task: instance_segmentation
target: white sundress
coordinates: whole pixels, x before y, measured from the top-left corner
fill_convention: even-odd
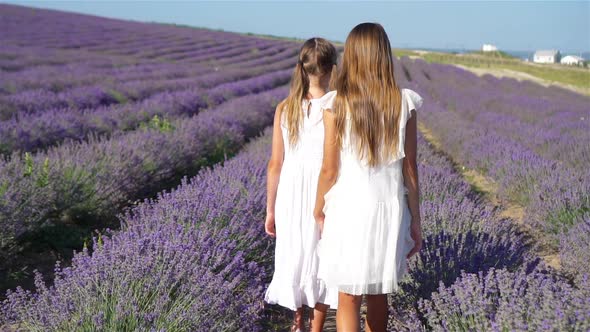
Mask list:
[[[325,220],[322,238],[318,246],[320,261],[318,276],[330,287],[336,287],[339,291],[354,295],[369,294],[384,294],[399,290],[398,283],[407,272],[407,255],[414,245],[414,241],[410,235],[411,218],[406,199],[402,170],[406,124],[411,115],[410,110],[421,108],[422,98],[415,92],[408,89],[402,89],[402,103],[400,121],[398,155],[379,167],[372,168],[359,158],[350,142],[350,121],[343,136],[340,169],[337,181],[325,196]]]
[[[265,294],[265,301],[294,310],[305,305],[313,308],[317,302],[326,304],[336,309],[338,291],[326,289],[325,284],[317,278],[318,266],[318,259],[316,247],[319,240],[319,229],[313,216],[318,179],[322,163],[324,135],[323,114],[325,107],[333,98],[335,91],[331,91],[320,98],[303,101],[304,118],[297,146],[291,147],[288,140],[288,130],[283,120],[281,125],[284,147],[284,159],[278,186],[275,208],[276,246],[275,247],[275,269],[272,280]],[[309,105],[309,118],[306,114]]]

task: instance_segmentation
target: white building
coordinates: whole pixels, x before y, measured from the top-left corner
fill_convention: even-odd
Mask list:
[[[572,65],[583,66],[584,64],[585,59],[581,57],[573,55],[567,55],[561,59],[560,63],[566,65]]]
[[[482,49],[483,52],[494,52],[498,51],[498,49],[495,45],[489,44],[483,44]]]
[[[560,61],[561,55],[559,51],[560,50],[540,50],[535,52],[533,60],[536,63],[557,63]]]

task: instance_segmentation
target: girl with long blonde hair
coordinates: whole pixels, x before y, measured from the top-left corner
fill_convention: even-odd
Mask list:
[[[386,331],[388,315],[387,294],[398,290],[398,283],[407,272],[407,259],[420,250],[422,241],[419,201],[419,190],[416,157],[417,134],[416,111],[422,105],[422,98],[412,90],[399,88],[394,78],[393,56],[388,36],[380,24],[364,23],[356,26],[347,37],[341,66],[335,84],[337,96],[324,114],[325,137],[322,169],[319,177],[314,216],[321,229],[319,278],[329,287],[337,287],[339,292],[338,309],[336,318],[338,330],[349,332],[360,330],[360,307],[362,296],[366,295],[367,304],[366,331]]]
[[[267,214],[265,224],[266,234],[276,238],[274,274],[265,296],[266,302],[280,305],[295,311],[295,321],[291,330],[300,331],[304,329],[303,315],[303,306],[314,308],[311,314],[311,331],[322,331],[328,307],[337,308],[337,291],[328,289],[317,277],[318,263],[316,247],[320,234],[319,226],[314,222],[313,213],[317,181],[322,161],[324,129],[322,119],[325,106],[334,97],[334,92],[329,92],[329,85],[337,60],[337,52],[332,44],[321,38],[312,38],[303,43],[299,54],[298,61],[293,73],[289,96],[277,106],[275,114],[272,139],[272,152],[267,171]]]

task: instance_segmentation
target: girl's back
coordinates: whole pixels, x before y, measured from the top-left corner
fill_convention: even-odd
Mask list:
[[[347,119],[340,152],[341,166],[339,178],[335,185],[330,190],[327,195],[331,195],[336,191],[348,192],[353,196],[357,205],[363,201],[368,203],[385,202],[395,199],[404,194],[403,189],[402,162],[405,155],[404,150],[406,124],[411,115],[409,111],[417,109],[422,105],[422,98],[412,90],[408,89],[402,89],[402,104],[399,122],[399,138],[397,154],[378,166],[369,166],[365,160],[360,160],[350,139],[350,119]]]
[[[321,164],[323,152],[324,130],[322,118],[323,118],[323,111],[327,105],[331,105],[336,94],[336,91],[331,91],[319,98],[304,100],[302,104],[302,109],[304,113],[303,123],[300,129],[299,142],[293,146],[289,143],[289,134],[288,125],[283,117],[281,121],[281,129],[283,137],[283,141],[285,154],[284,159],[285,167],[289,164],[306,163]]]
[[[326,216],[321,246],[321,263],[319,275],[330,285],[338,285],[339,291],[351,294],[379,294],[390,293],[397,289],[399,281],[407,271],[406,255],[416,244],[410,235],[410,214],[404,193],[404,181],[402,171],[402,165],[404,156],[405,132],[406,124],[411,116],[411,110],[417,110],[422,104],[422,98],[412,90],[402,89],[401,110],[399,125],[399,147],[396,154],[377,166],[369,166],[367,161],[359,158],[350,137],[350,119],[346,119],[340,152],[340,170],[336,182],[325,195],[324,211]]]

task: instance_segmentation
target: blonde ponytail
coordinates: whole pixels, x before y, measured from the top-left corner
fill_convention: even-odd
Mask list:
[[[327,74],[331,71],[331,84],[335,70],[333,70],[337,60],[337,53],[335,47],[329,42],[322,38],[313,38],[305,41],[301,48],[297,64],[295,68],[291,79],[289,95],[285,101],[284,106],[282,111],[288,128],[288,141],[291,146],[295,146],[298,142],[300,129],[303,121],[303,116],[302,101],[308,97],[310,85],[309,75],[320,76]]]
[[[336,81],[338,77],[337,65],[335,63],[332,67],[332,68],[329,85],[329,90],[335,90],[336,82]]]

